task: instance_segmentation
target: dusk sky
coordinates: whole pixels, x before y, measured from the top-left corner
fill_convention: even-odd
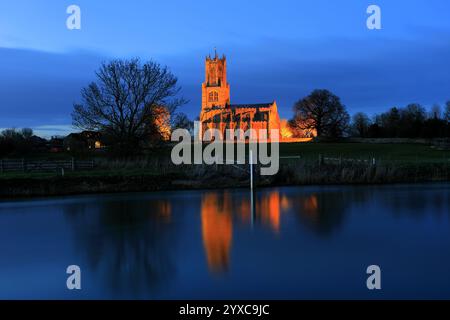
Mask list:
[[[291,118],[293,102],[307,95],[315,88],[326,88],[339,95],[350,113],[363,111],[371,115],[394,106],[402,107],[411,102],[421,103],[428,108],[437,103],[442,106],[450,97],[450,0],[419,0],[403,1],[381,0],[247,1],[240,0],[204,1],[169,0],[131,1],[53,0],[30,1],[16,0],[12,1],[0,0],[0,128],[15,127],[31,127],[40,135],[65,134],[71,129],[71,113],[73,103],[80,101],[80,89],[95,79],[95,71],[101,62],[109,59],[139,57],[143,60],[151,59],[168,66],[179,79],[183,96],[190,102],[179,109],[193,119],[199,114],[201,101],[201,83],[204,79],[204,58],[217,47],[218,53],[227,55],[228,73],[232,103],[253,103],[277,101],[281,118]],[[367,8],[371,4],[380,5],[382,14],[382,30],[368,30],[366,26]],[[67,30],[66,25],[66,7],[76,3],[81,9],[81,30]]]

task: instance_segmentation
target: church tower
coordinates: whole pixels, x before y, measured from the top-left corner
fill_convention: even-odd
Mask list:
[[[215,54],[214,58],[209,57],[211,56],[206,57],[205,66],[205,81],[202,85],[202,110],[213,107],[220,107],[224,108],[225,106],[230,104],[230,93],[229,84],[227,83],[226,70],[226,59],[224,55],[219,59],[215,50]]]

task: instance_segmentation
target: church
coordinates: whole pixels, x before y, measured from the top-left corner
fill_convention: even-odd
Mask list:
[[[202,85],[202,103],[200,117],[200,121],[202,125],[202,136],[207,129],[219,129],[225,139],[225,130],[230,129],[242,129],[244,132],[249,129],[254,129],[258,133],[262,130],[267,130],[267,137],[272,140],[270,129],[278,129],[278,139],[281,139],[280,119],[275,101],[267,103],[231,104],[230,97],[230,86],[227,80],[227,68],[225,55],[219,58],[216,51],[214,57],[207,56],[205,62],[205,80]]]

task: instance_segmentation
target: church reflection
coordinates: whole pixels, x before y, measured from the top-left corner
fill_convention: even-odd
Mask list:
[[[345,187],[341,186],[289,187],[258,189],[252,195],[247,189],[173,192],[92,196],[59,200],[53,204],[56,219],[47,223],[60,223],[65,233],[61,241],[67,241],[69,263],[79,264],[86,276],[84,291],[94,295],[100,292],[107,298],[150,298],[167,297],[167,292],[179,289],[183,295],[201,281],[207,283],[211,277],[226,276],[212,284],[233,282],[233,287],[239,288],[243,280],[241,273],[247,274],[255,264],[271,274],[284,273],[296,276],[296,268],[290,268],[292,261],[299,266],[310,263],[308,258],[317,259],[317,250],[329,246],[326,252],[332,253],[336,244],[357,248],[369,245],[381,237],[372,230],[372,218],[380,229],[384,222],[392,235],[402,234],[407,236],[415,228],[404,231],[397,229],[397,225],[415,226],[422,222],[434,222],[438,229],[440,222],[448,223],[450,196],[450,187],[429,186],[426,193],[421,186],[395,187]],[[359,227],[369,233],[364,244],[354,243],[354,234],[360,234]],[[58,219],[58,210],[65,211],[64,219]]]
[[[201,216],[202,238],[206,260],[209,270],[214,273],[221,273],[229,269],[233,238],[233,229],[240,224],[250,228],[255,224],[258,226],[267,227],[276,235],[283,232],[283,217],[290,215],[302,225],[311,230],[318,236],[329,237],[342,223],[349,203],[355,203],[359,199],[348,199],[348,195],[341,192],[308,192],[298,194],[294,197],[277,189],[270,191],[261,191],[255,194],[253,207],[250,193],[233,193],[229,191],[212,191],[203,193],[201,203]],[[285,227],[291,221],[285,220]]]
[[[199,194],[199,198],[190,199],[183,203],[173,201],[169,196],[165,199],[152,199],[148,201],[131,201],[127,199],[112,199],[96,204],[78,203],[64,207],[68,217],[75,226],[83,226],[76,234],[76,242],[91,268],[97,269],[108,284],[114,284],[114,290],[120,294],[126,288],[138,295],[146,291],[150,293],[157,291],[160,284],[168,282],[176,270],[174,259],[174,245],[185,222],[180,213],[187,211],[200,216],[200,225],[203,256],[209,272],[216,274],[226,273],[230,269],[233,246],[239,245],[233,239],[234,233],[255,228],[267,235],[267,231],[277,238],[284,232],[298,228],[293,225],[296,221],[319,236],[328,236],[341,224],[347,208],[345,203],[356,203],[354,198],[339,192],[308,192],[291,194],[287,189],[274,189],[270,190],[259,190],[252,195],[246,191],[207,191]]]
[[[256,202],[256,218],[261,220],[263,224],[270,226],[274,232],[278,233],[280,229],[280,221],[281,215],[289,209],[290,205],[288,200],[285,195],[281,195],[278,191],[274,191],[267,194],[262,195]]]
[[[229,259],[232,236],[232,203],[230,193],[225,193],[219,197],[218,193],[209,193],[202,198],[201,211],[202,235],[204,247],[208,265],[211,271],[216,272],[227,270],[230,258]]]
[[[202,196],[201,205],[201,215],[202,237],[205,254],[209,270],[214,273],[219,273],[228,270],[230,262],[230,253],[232,245],[233,230],[234,224],[239,223],[249,226],[255,221],[270,227],[276,233],[280,231],[281,218],[282,214],[288,210],[290,206],[289,201],[286,196],[282,195],[277,191],[262,194],[257,197],[253,209],[250,195],[244,196],[241,194],[232,194],[228,191],[220,192],[215,191],[206,193]]]

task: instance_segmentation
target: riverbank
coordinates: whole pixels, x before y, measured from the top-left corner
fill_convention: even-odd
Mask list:
[[[187,165],[175,166],[170,159],[171,147],[167,146],[150,155],[123,160],[109,158],[104,155],[99,155],[86,160],[92,161],[91,169],[80,168],[78,159],[74,164],[63,169],[58,161],[57,168],[50,172],[39,172],[24,165],[19,172],[9,172],[4,165],[0,173],[0,198],[8,198],[99,193],[132,192],[141,192],[165,190],[208,189],[249,187],[248,165]],[[255,182],[256,187],[299,185],[414,183],[443,181],[450,181],[450,151],[439,148],[434,145],[399,141],[395,143],[380,143],[361,142],[335,143],[280,143],[280,167],[278,173],[273,176],[260,177],[256,167]],[[47,161],[62,160],[61,155],[47,155]]]
[[[53,174],[3,176],[0,180],[0,198],[10,198],[102,193],[133,192],[142,192],[168,190],[204,189],[237,188],[242,187],[246,189],[249,185],[249,174],[245,171],[246,167],[237,167],[225,165],[219,166],[212,166],[200,165],[186,167],[175,172],[159,172],[142,170],[118,171],[113,170],[76,173],[68,173],[63,176],[57,176]],[[374,164],[365,162],[357,163],[346,163],[342,161],[335,163],[325,163],[302,161],[298,161],[291,163],[281,164],[279,172],[273,176],[260,176],[255,173],[255,187],[302,185],[355,184],[423,183],[427,182],[450,181],[450,164],[434,163],[402,164],[394,163]],[[257,173],[260,168],[254,168]]]

